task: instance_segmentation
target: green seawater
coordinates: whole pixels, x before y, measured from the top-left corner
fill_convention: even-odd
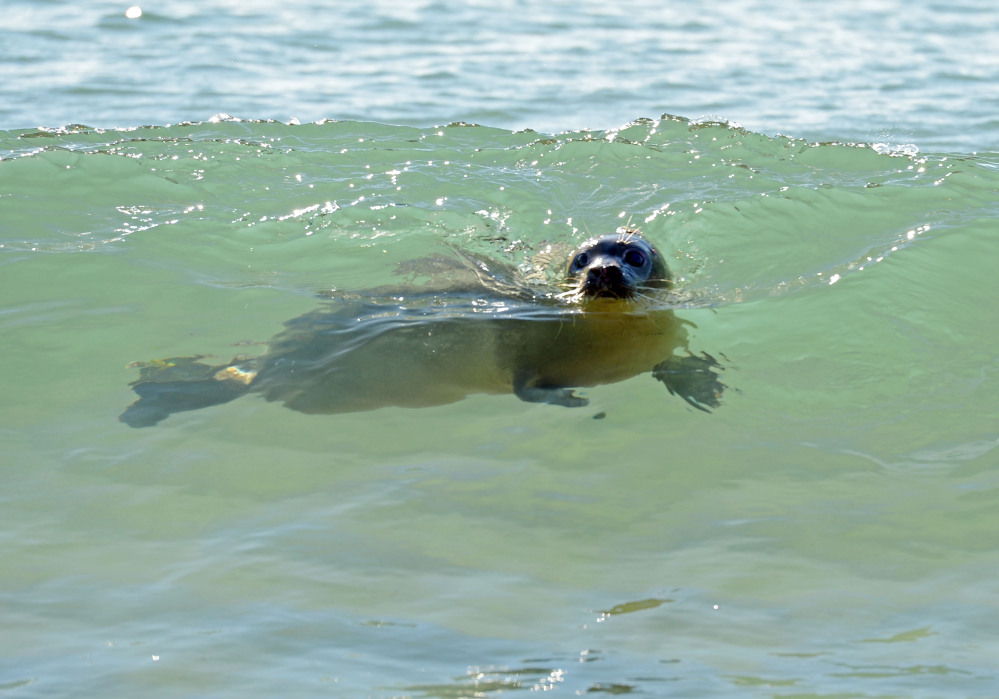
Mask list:
[[[257,121],[223,121],[117,130],[78,127],[0,132],[0,496],[4,517],[0,691],[8,696],[357,696],[466,697],[549,689],[562,695],[876,697],[995,696],[999,683],[997,544],[999,540],[999,278],[996,274],[999,155],[919,152],[864,144],[814,143],[668,116],[611,130],[548,134],[465,125],[419,128],[350,121],[295,125]],[[728,393],[713,414],[692,410],[647,375],[585,391],[591,406],[577,410],[479,394],[442,407],[309,417],[251,395],[226,405],[175,415],[152,429],[131,430],[116,419],[132,399],[130,362],[199,353],[225,360],[279,333],[283,322],[318,307],[318,292],[393,283],[397,264],[456,246],[519,265],[550,244],[572,244],[623,225],[638,227],[664,251],[686,301],[675,312],[691,324],[691,350],[725,357]]]

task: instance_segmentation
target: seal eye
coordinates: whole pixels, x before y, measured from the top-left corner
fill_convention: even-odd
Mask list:
[[[646,256],[640,251],[636,249],[629,249],[624,253],[623,258],[624,262],[633,267],[642,267],[646,262]]]
[[[578,253],[573,262],[573,266],[577,268],[581,268],[587,265],[589,261],[589,256],[586,252]]]

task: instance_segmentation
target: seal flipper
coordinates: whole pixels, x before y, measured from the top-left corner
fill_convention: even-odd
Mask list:
[[[209,380],[163,382],[140,382],[133,385],[133,390],[140,396],[139,400],[130,405],[119,417],[120,421],[134,428],[153,426],[173,413],[193,410],[225,403],[235,399],[247,392],[248,386],[234,381],[207,379]]]
[[[140,379],[131,385],[139,399],[130,405],[119,417],[120,421],[134,428],[152,426],[174,413],[192,410],[226,403],[239,397],[248,391],[253,374],[239,369],[235,363],[221,367],[213,367],[196,361],[201,357],[185,357],[134,365],[140,367]]]
[[[721,404],[721,396],[727,386],[720,381],[717,372],[724,367],[713,357],[705,352],[700,355],[675,356],[655,366],[652,372],[654,377],[665,385],[671,394],[679,396],[694,408],[711,413],[710,408],[718,408]]]
[[[576,395],[573,390],[568,388],[539,385],[537,379],[529,379],[525,376],[516,376],[514,382],[513,389],[516,396],[525,402],[546,403],[568,407],[582,407],[588,405],[589,399]]]

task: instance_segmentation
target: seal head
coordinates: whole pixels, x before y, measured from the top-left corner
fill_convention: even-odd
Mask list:
[[[566,272],[567,283],[573,287],[570,296],[575,299],[609,299],[628,300],[641,296],[643,289],[665,290],[670,288],[672,283],[669,271],[658,251],[636,231],[621,229],[618,233],[591,239],[583,243],[571,256]]]

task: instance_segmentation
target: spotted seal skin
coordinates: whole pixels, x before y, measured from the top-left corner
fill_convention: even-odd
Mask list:
[[[180,357],[140,364],[140,377],[130,385],[139,397],[118,419],[132,427],[153,426],[171,414],[222,404],[251,392],[305,414],[329,414],[392,407],[420,407],[452,403],[474,393],[513,394],[524,401],[580,408],[590,402],[575,389],[621,381],[646,372],[700,411],[718,407],[725,386],[719,379],[720,364],[708,354],[694,355],[688,351],[685,325],[662,300],[673,284],[661,253],[635,230],[623,230],[584,242],[569,257],[559,292],[540,295],[517,284],[494,263],[466,255],[459,260],[473,272],[461,283],[395,292],[387,289],[335,298],[323,307],[288,321],[260,358],[239,358],[217,367],[200,361],[205,357]]]

